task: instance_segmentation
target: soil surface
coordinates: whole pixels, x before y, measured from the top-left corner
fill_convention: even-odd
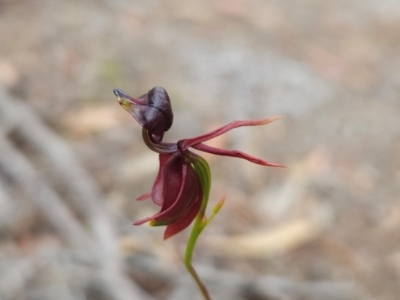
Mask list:
[[[214,147],[237,149],[264,159],[286,165],[287,169],[267,168],[237,159],[205,155],[210,164],[213,176],[210,205],[226,195],[225,205],[200,238],[194,261],[215,299],[400,299],[400,2],[393,0],[327,0],[287,1],[239,0],[196,1],[116,0],[88,1],[36,0],[2,0],[0,6],[0,109],[0,181],[0,268],[0,299],[127,299],[133,295],[139,299],[195,299],[197,291],[185,272],[181,259],[189,231],[162,242],[164,227],[131,226],[135,220],[155,213],[160,209],[149,201],[135,202],[136,197],[151,190],[158,168],[158,156],[146,148],[141,138],[141,128],[133,118],[120,107],[112,92],[117,87],[134,96],[140,96],[156,85],[162,86],[169,92],[174,112],[174,123],[164,140],[173,141],[198,135],[235,120],[261,118],[280,115],[285,118],[265,126],[236,129],[209,142]],[[76,226],[64,231],[57,223],[58,214],[65,211]],[[94,240],[82,251],[78,237],[82,231]],[[97,260],[92,249],[105,249]],[[61,206],[46,205],[53,197]]]

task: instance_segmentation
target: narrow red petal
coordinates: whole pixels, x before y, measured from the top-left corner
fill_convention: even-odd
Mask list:
[[[192,146],[192,147],[198,150],[210,153],[217,155],[234,157],[239,158],[245,159],[254,163],[261,165],[275,167],[280,167],[285,168],[285,166],[283,165],[278,164],[269,162],[258,158],[237,150],[229,150],[212,147],[204,144],[198,144]]]
[[[148,199],[151,195],[151,193],[147,193],[145,194],[144,194],[140,196],[135,200],[139,201],[142,201]]]
[[[133,223],[133,225],[141,225],[153,219],[153,217],[146,217],[146,218],[138,220]]]
[[[196,202],[201,202],[202,196],[202,192],[200,179],[198,175],[194,169],[189,165],[185,165],[184,167],[186,174],[184,177],[183,190],[180,190],[175,202],[170,206],[163,207],[159,213],[157,214],[135,222],[134,225],[139,225],[144,223],[148,221],[153,221],[157,225],[169,225],[187,219],[189,223],[185,225],[184,221],[178,226],[179,223],[176,225],[182,230],[188,226],[193,219],[192,213],[193,207]]]
[[[183,151],[187,150],[188,148],[216,137],[226,132],[238,127],[247,126],[255,126],[267,124],[283,117],[277,116],[269,118],[266,119],[250,120],[234,121],[228,124],[210,132],[206,134],[193,138],[185,139],[178,141],[178,147]]]

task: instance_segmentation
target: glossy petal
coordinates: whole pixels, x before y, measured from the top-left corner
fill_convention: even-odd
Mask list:
[[[186,228],[190,225],[197,215],[200,209],[201,205],[201,197],[199,197],[199,199],[193,203],[185,213],[182,218],[181,218],[177,221],[167,226],[167,227],[164,233],[164,240],[165,240],[180,232]]]
[[[177,152],[169,157],[167,161],[164,163],[162,168],[159,169],[159,175],[161,171],[161,176],[157,184],[157,179],[155,185],[157,186],[157,190],[155,193],[156,200],[153,199],[153,201],[162,202],[162,207],[161,211],[153,216],[140,220],[135,222],[134,225],[139,225],[148,221],[153,220],[164,215],[169,212],[179,199],[179,195],[183,189],[184,182],[183,178],[186,178],[186,168],[182,161],[183,161],[183,157]],[[160,200],[156,197],[160,197],[160,192],[162,192],[162,196]],[[161,155],[160,156],[160,165],[162,160]]]
[[[160,143],[163,137],[165,131],[166,131],[171,127],[173,120],[173,115],[169,97],[165,89],[161,87],[155,87],[149,91],[149,92],[137,99],[130,96],[121,90],[115,88],[114,93],[117,97],[118,101],[124,109],[126,109],[137,121],[141,126],[148,130],[151,138],[155,143]]]
[[[194,203],[200,201],[202,193],[200,179],[193,167],[187,164],[179,152],[177,152],[169,157],[162,170],[162,178],[158,181],[162,183],[162,207],[160,212],[155,215],[138,221],[133,224],[138,225],[153,220],[153,225],[164,225],[171,224],[182,218],[185,218],[186,213],[193,204]]]
[[[170,100],[168,94],[164,88],[157,86],[152,89],[146,94],[140,97],[139,99],[141,102],[146,103],[149,107],[148,109],[142,112],[142,117],[145,121],[145,126],[141,125],[146,128],[152,136],[151,136],[153,140],[157,142],[161,142],[164,132],[169,130],[172,124],[173,120],[173,115]]]
[[[159,156],[159,160],[160,164],[158,173],[155,181],[153,185],[152,192],[143,194],[137,198],[137,201],[142,201],[147,199],[151,197],[154,203],[160,206],[163,204],[163,193],[162,195],[163,187],[163,182],[162,171],[165,164],[171,155],[167,154],[160,154]]]
[[[160,213],[154,218],[156,221],[172,223],[180,216],[176,216],[185,208],[181,208],[182,204],[183,203],[179,203],[181,199],[181,196],[185,187],[185,183],[187,178],[187,167],[184,162],[184,158],[178,152],[173,155],[170,158],[163,169],[162,175],[163,179],[163,200],[162,207]]]
[[[186,171],[185,172],[183,187],[180,191],[175,202],[170,206],[168,208],[163,215],[158,216],[158,217],[154,219],[158,222],[166,222],[170,224],[182,219],[186,218],[187,212],[194,203],[200,201],[202,195],[201,190],[201,186],[199,178],[193,168],[189,165],[185,164],[182,169]],[[169,197],[165,193],[165,198]]]

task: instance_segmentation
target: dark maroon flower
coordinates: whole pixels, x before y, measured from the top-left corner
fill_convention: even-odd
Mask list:
[[[161,87],[155,87],[147,93],[138,98],[138,99],[131,97],[119,89],[115,89],[114,92],[120,104],[137,120],[139,124],[149,132],[152,141],[157,142],[161,142],[164,132],[168,130],[171,126],[173,121],[173,115],[169,97],[165,89]]]
[[[135,222],[134,225],[139,225],[149,221],[151,225],[156,226],[167,225],[164,236],[164,240],[188,227],[199,212],[203,200],[203,196],[208,198],[209,189],[211,185],[208,165],[201,157],[189,150],[190,147],[202,151],[218,155],[229,156],[245,159],[260,165],[276,167],[283,167],[282,165],[271,163],[239,151],[215,148],[202,143],[240,126],[254,126],[267,124],[279,118],[275,117],[266,119],[243,121],[234,121],[209,133],[193,138],[180,140],[176,143],[161,142],[165,133],[172,125],[173,115],[169,98],[167,92],[161,87],[155,87],[146,94],[136,99],[119,90],[113,90],[119,102],[138,122],[143,128],[143,140],[149,148],[159,154],[160,167],[151,192],[139,197],[138,200],[143,200],[151,197],[154,203],[162,207],[160,212],[154,215]]]
[[[165,234],[165,239],[182,230],[188,226],[193,220],[197,214],[200,208],[202,199],[202,186],[198,175],[193,167],[179,151],[172,154],[160,154],[160,168],[152,190],[151,194],[146,194],[138,198],[139,201],[151,196],[154,203],[161,206],[161,211],[157,214],[152,216],[135,222],[134,225],[139,225],[149,221],[151,225],[155,226],[168,225]]]

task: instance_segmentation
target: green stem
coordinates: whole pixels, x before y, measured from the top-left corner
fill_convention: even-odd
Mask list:
[[[198,238],[201,233],[205,227],[208,223],[205,217],[205,212],[207,207],[208,201],[211,182],[211,177],[210,170],[208,164],[204,159],[190,151],[186,151],[187,157],[193,165],[195,169],[197,174],[199,175],[203,190],[203,194],[202,203],[198,214],[195,219],[193,226],[187,245],[184,261],[186,267],[188,271],[191,275],[195,281],[202,294],[206,300],[212,300],[207,289],[202,281],[193,267],[191,262],[194,249]]]
[[[187,244],[184,261],[186,268],[193,278],[198,286],[198,287],[206,300],[211,300],[211,298],[207,289],[204,284],[201,280],[191,263],[193,252],[198,238],[204,227],[202,225],[202,219],[199,212],[199,214],[196,218],[192,231]]]

